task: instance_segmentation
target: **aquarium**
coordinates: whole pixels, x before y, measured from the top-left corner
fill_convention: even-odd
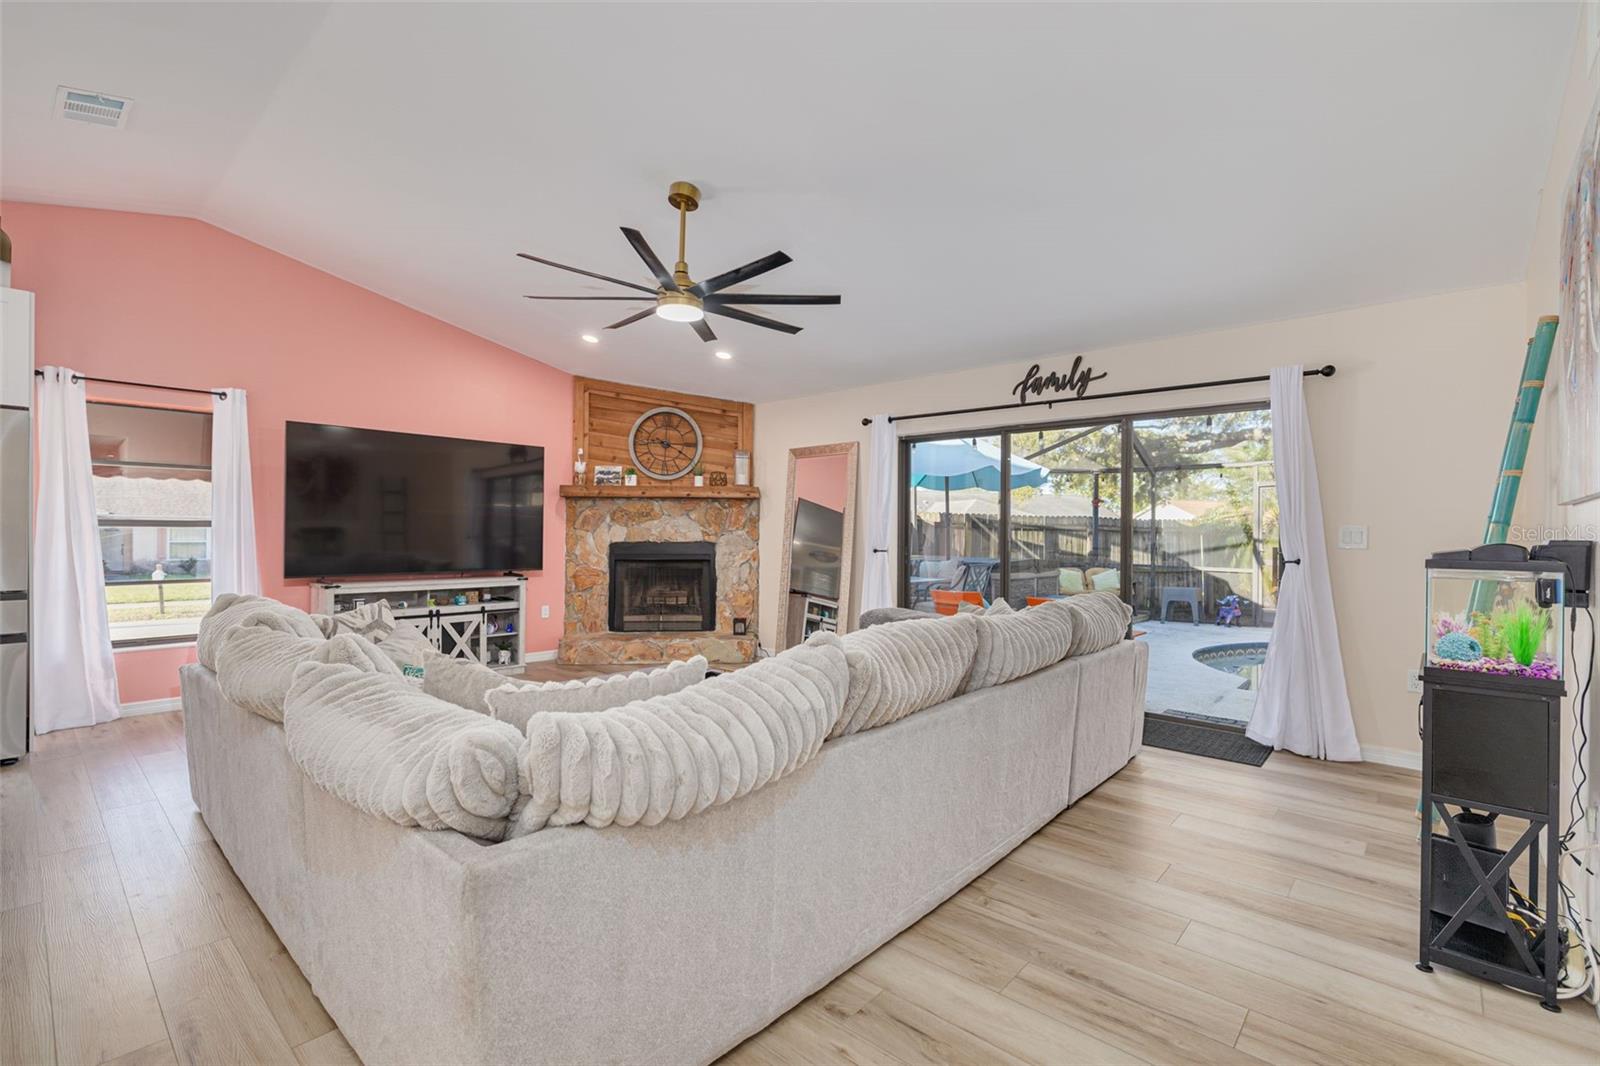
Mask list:
[[[1427,666],[1503,676],[1556,681],[1561,679],[1564,649],[1561,607],[1566,573],[1559,567],[1547,569],[1428,568],[1428,603]]]

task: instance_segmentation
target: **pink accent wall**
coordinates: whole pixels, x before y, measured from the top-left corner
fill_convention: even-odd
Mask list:
[[[847,486],[847,455],[829,455],[797,458],[795,478],[797,499],[809,500],[836,511],[844,511]]]
[[[68,366],[85,374],[196,387],[233,386],[248,390],[258,554],[264,594],[301,607],[310,606],[308,582],[283,580],[284,426],[288,419],[542,445],[546,457],[545,570],[529,573],[528,652],[554,649],[562,629],[565,505],[555,491],[571,468],[572,376],[200,221],[173,217],[6,202],[0,208],[15,248],[12,285],[37,293],[36,363]],[[178,695],[177,667],[194,659],[193,647],[121,652],[116,659],[121,698],[126,703]],[[183,405],[196,397],[92,385],[90,397]],[[552,606],[549,620],[537,617],[540,604]]]

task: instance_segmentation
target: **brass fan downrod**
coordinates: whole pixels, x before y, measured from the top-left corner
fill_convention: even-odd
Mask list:
[[[687,290],[693,283],[688,274],[686,259],[686,214],[698,208],[701,194],[699,189],[691,183],[683,181],[676,181],[669,186],[668,203],[679,212],[678,247],[678,254],[673,273],[674,281],[681,290]]]

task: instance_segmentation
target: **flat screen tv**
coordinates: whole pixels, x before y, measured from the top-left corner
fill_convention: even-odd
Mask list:
[[[294,422],[286,423],[285,578],[301,578],[542,569],[544,458],[543,447]]]

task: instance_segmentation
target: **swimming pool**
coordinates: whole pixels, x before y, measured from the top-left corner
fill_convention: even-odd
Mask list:
[[[1194,651],[1193,656],[1196,661],[1217,670],[1238,675],[1245,679],[1240,688],[1247,690],[1258,688],[1261,668],[1264,663],[1267,647],[1267,643],[1237,643],[1203,647]]]

